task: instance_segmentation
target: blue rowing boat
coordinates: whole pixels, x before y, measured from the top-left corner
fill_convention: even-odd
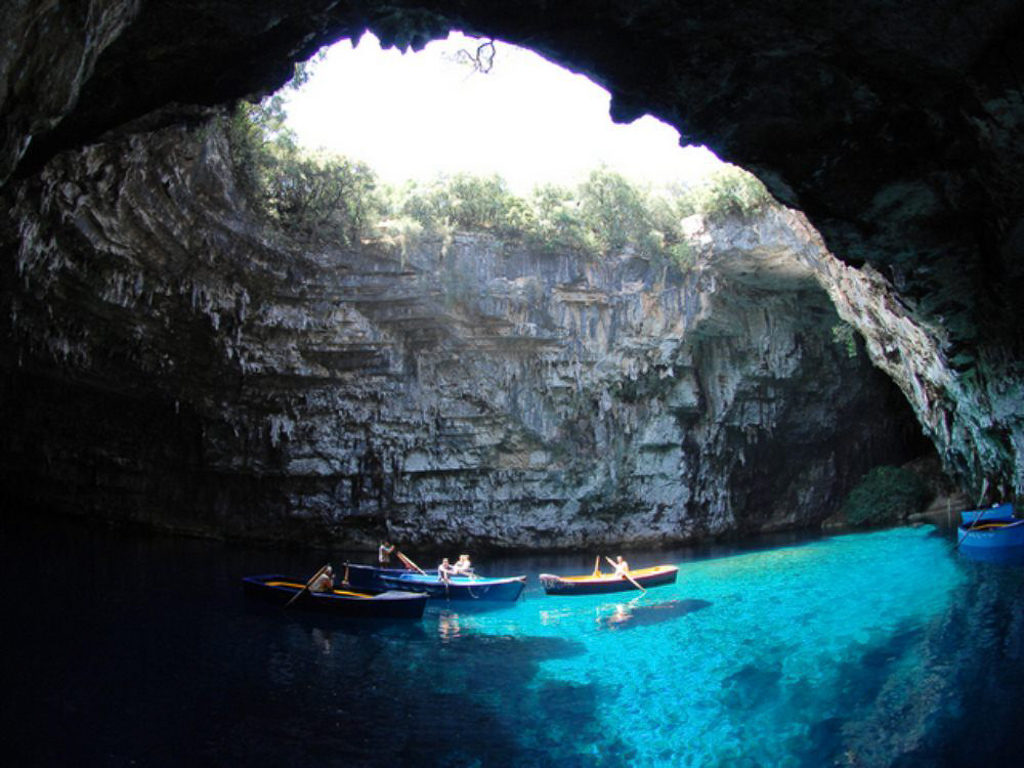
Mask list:
[[[427,593],[430,597],[452,600],[478,600],[508,602],[516,602],[525,587],[526,575],[500,578],[453,576],[444,581],[435,574],[428,572],[424,574],[404,572],[398,576],[388,575],[382,576],[382,580],[391,589]]]
[[[352,588],[387,589],[428,594],[432,598],[452,600],[478,600],[500,602],[516,602],[525,587],[526,575],[500,578],[452,576],[446,582],[440,579],[436,570],[419,573],[404,569],[381,568],[362,564],[345,563],[344,578]]]
[[[1005,503],[983,510],[969,510],[961,513],[962,522],[958,527],[958,540],[957,547],[961,553],[972,559],[993,562],[1017,562],[1024,563],[1024,519],[1015,518],[1013,504]]]
[[[1014,509],[1011,503],[1008,502],[983,509],[967,510],[961,512],[961,524],[969,524],[983,521],[996,520],[1001,520],[1014,517]]]

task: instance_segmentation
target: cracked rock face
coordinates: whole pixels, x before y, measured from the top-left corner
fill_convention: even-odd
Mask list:
[[[430,0],[241,2],[98,0],[44,4],[12,0],[0,12],[5,43],[0,52],[0,179],[33,177],[55,154],[112,136],[201,120],[211,106],[278,87],[290,76],[292,63],[310,56],[320,45],[371,30],[386,44],[414,48],[455,28],[531,47],[557,63],[585,74],[611,91],[613,117],[624,121],[648,112],[678,127],[684,142],[705,143],[726,160],[753,170],[782,202],[805,212],[836,257],[855,267],[869,265],[866,279],[841,280],[852,292],[838,304],[864,335],[875,363],[895,377],[951,471],[972,496],[1010,496],[1024,488],[1024,338],[1017,323],[1024,286],[1024,97],[1023,8],[1016,0],[828,3],[819,2],[687,4],[663,2],[519,2]],[[888,310],[876,312],[854,283],[889,296]]]
[[[52,161],[35,181],[19,184],[4,245],[9,257],[3,283],[5,465],[8,485],[28,501],[194,532],[367,544],[385,533],[411,545],[471,544],[480,548],[575,547],[611,543],[657,544],[815,525],[874,463],[903,461],[921,448],[918,428],[898,391],[859,353],[835,342],[832,329],[840,321],[819,279],[832,261],[802,218],[779,209],[751,221],[689,221],[698,266],[686,273],[624,254],[597,262],[569,253],[543,254],[484,235],[459,233],[450,241],[425,238],[403,250],[377,243],[355,249],[290,242],[252,214],[233,183],[224,138],[213,125],[116,139]]]

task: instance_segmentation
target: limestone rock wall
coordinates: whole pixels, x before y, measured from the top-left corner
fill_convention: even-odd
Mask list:
[[[409,544],[473,544],[476,548],[571,547],[602,543],[662,543],[812,525],[826,515],[863,471],[879,461],[901,461],[921,449],[918,429],[897,390],[859,353],[852,355],[831,337],[838,318],[818,279],[814,259],[827,257],[794,215],[779,210],[753,221],[689,222],[699,263],[688,272],[623,254],[596,262],[571,253],[544,254],[479,233],[421,240],[404,248],[369,242],[359,249],[291,241],[258,219],[234,184],[225,141],[212,123],[196,130],[175,128],[113,140],[55,158],[38,177],[16,186],[4,231],[3,343],[6,483],[28,502],[204,533],[366,544],[384,533]]]
[[[1011,498],[1020,492],[1024,476],[1024,361],[986,345],[971,353],[969,366],[953,352],[949,332],[938,323],[923,321],[887,278],[870,266],[857,270],[834,260],[815,260],[813,264],[841,316],[860,331],[872,362],[891,377],[910,402],[922,426],[939,453],[946,471],[968,488],[972,502],[980,498]]]
[[[276,89],[319,45],[372,29],[385,44],[415,48],[456,28],[521,44],[604,85],[612,95],[612,116],[625,121],[648,112],[677,127],[685,142],[707,144],[723,158],[754,171],[780,200],[805,212],[834,254],[854,268],[868,264],[871,285],[892,297],[895,314],[865,309],[873,303],[854,298],[845,312],[864,332],[875,360],[897,378],[963,489],[991,499],[1022,493],[1022,404],[1024,341],[1017,319],[1024,282],[1024,159],[1022,94],[1024,10],[1017,0],[829,3],[755,1],[708,4],[653,2],[560,3],[432,0],[240,2],[96,0],[44,3],[11,0],[0,7],[0,126],[0,179],[33,177],[54,155],[121,133],[201,120],[211,106]]]

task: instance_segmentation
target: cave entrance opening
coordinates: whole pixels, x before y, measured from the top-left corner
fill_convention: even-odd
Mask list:
[[[428,180],[440,174],[500,175],[517,194],[528,194],[536,184],[571,184],[603,165],[638,182],[658,186],[695,183],[723,166],[706,147],[679,147],[677,130],[647,115],[629,124],[615,124],[609,116],[610,95],[602,87],[529,51],[500,41],[483,40],[453,33],[446,39],[433,41],[417,52],[382,47],[369,32],[357,44],[345,39],[323,50],[308,64],[301,86],[286,91],[287,122],[301,145],[312,151],[324,149],[367,163],[389,184]]]
[[[623,125],[611,120],[609,93],[590,80],[551,63],[531,51],[496,41],[454,36],[429,43],[418,53],[383,48],[370,34],[357,44],[346,40],[324,49],[299,69],[290,84],[258,105],[242,105],[236,116],[236,134],[245,136],[244,164],[260,205],[288,230],[331,236],[351,246],[371,240],[408,243],[424,233],[451,238],[456,230],[482,232],[502,238],[540,243],[549,250],[570,249],[602,259],[637,256],[692,267],[694,254],[686,220],[696,214],[755,211],[774,201],[753,174],[722,162],[704,147],[680,147],[678,131],[648,115]]]

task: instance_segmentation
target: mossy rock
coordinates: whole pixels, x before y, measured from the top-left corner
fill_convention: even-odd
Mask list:
[[[921,511],[931,498],[931,492],[922,478],[907,469],[882,465],[871,470],[849,494],[840,512],[839,518],[848,525],[863,527],[903,522],[910,515]]]

